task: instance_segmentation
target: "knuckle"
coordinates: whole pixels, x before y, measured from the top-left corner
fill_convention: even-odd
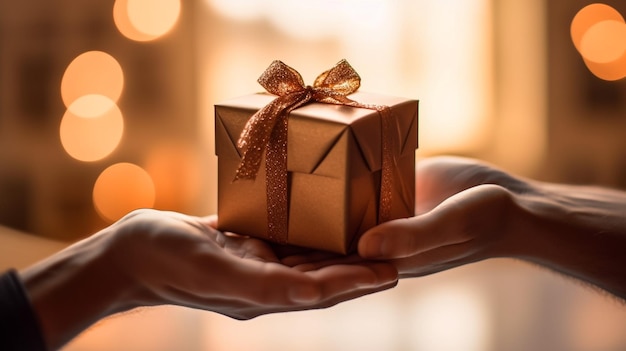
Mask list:
[[[467,200],[458,198],[448,204],[451,215],[450,219],[457,223],[461,227],[453,231],[458,237],[454,241],[463,242],[473,240],[483,236],[491,237],[499,233],[509,217],[509,212],[515,202],[513,194],[511,191],[502,186],[493,184],[483,184],[468,190],[474,194],[468,194]]]

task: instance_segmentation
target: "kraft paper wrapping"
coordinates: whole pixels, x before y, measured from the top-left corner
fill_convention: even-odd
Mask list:
[[[287,244],[347,254],[353,251],[360,235],[377,224],[381,171],[381,115],[374,110],[322,103],[311,103],[290,112],[288,125],[289,219]],[[248,119],[257,111],[274,99],[274,95],[258,93],[215,104],[216,153],[218,157],[218,229],[268,240],[266,177],[264,166],[260,169],[255,180],[233,180],[242,156],[237,146],[237,141]],[[415,183],[415,151],[418,141],[418,101],[376,94],[358,92],[350,95],[351,99],[367,104],[385,105],[391,107],[394,118],[392,132],[397,141],[393,154],[396,173],[394,171],[391,218],[411,217],[414,213]]]

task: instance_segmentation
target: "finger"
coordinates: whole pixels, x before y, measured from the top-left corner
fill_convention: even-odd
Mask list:
[[[320,284],[323,299],[328,299],[356,289],[369,289],[386,285],[397,280],[398,274],[396,269],[391,264],[384,262],[370,262],[362,264],[334,265],[324,267],[318,270],[305,273]]]
[[[319,301],[314,304],[303,304],[279,307],[271,311],[256,311],[251,317],[257,316],[264,313],[271,313],[306,310],[326,308],[331,307],[343,302],[386,290],[390,289],[398,285],[398,280],[391,281],[392,282],[371,288],[359,288],[347,290],[341,293]]]
[[[189,279],[185,289],[181,284],[177,284],[175,289],[169,288],[166,292],[160,291],[159,296],[179,305],[208,309],[239,319],[248,319],[261,314],[328,307],[343,301],[389,288],[397,284],[398,273],[394,266],[385,262],[372,262],[360,265],[340,265],[328,267],[315,271],[304,273],[277,263],[263,263],[256,261],[242,260],[231,257],[224,260],[212,260],[210,264],[212,273],[206,277],[207,265],[200,265],[194,275],[200,279]]]
[[[418,161],[416,169],[416,213],[420,214],[428,212],[448,198],[467,189],[483,184],[496,184],[510,189],[526,188],[525,183],[515,178],[493,166],[483,162],[467,158],[448,156],[440,156]]]
[[[312,263],[337,259],[342,259],[346,257],[346,256],[341,255],[334,253],[322,251],[310,251],[306,253],[288,256],[281,259],[281,263],[293,267],[303,264]]]
[[[234,256],[230,256],[211,263],[200,265],[197,273],[200,277],[208,271],[212,272],[210,278],[198,282],[197,295],[206,296],[210,301],[219,298],[226,298],[232,304],[239,300],[240,304],[259,307],[264,306],[270,310],[280,306],[287,306],[304,303],[309,304],[322,300],[321,289],[312,279],[301,272],[294,270],[279,263],[245,259]]]
[[[371,229],[364,234],[360,240],[358,246],[359,254],[365,258],[389,259],[406,257],[419,254],[439,247],[466,242],[493,230],[503,222],[503,215],[512,200],[511,194],[505,189],[499,186],[491,185],[481,185],[466,190],[447,199],[429,213],[411,218],[389,221]]]
[[[431,274],[473,262],[480,260],[480,252],[470,243],[463,243],[444,246],[407,258],[390,260],[388,262],[392,263],[397,268],[400,278],[423,276]]]
[[[296,258],[298,263],[291,266],[292,268],[303,272],[321,269],[321,268],[333,265],[344,264],[358,264],[367,262],[363,258],[356,254],[345,256],[329,255],[329,256],[318,259],[307,260],[306,258]]]
[[[478,167],[475,163],[460,157],[441,156],[423,159],[418,161],[416,165],[416,213],[421,214],[429,211],[451,196],[468,188],[480,184],[467,183],[466,179],[476,178],[473,174]]]
[[[394,266],[385,262],[371,262],[363,264],[347,264],[326,266],[320,269],[306,272],[305,274],[312,279],[315,288],[319,293],[319,299],[311,303],[305,299],[306,295],[300,293],[306,292],[311,287],[300,290],[301,289],[291,289],[291,297],[293,301],[307,302],[309,305],[327,306],[330,300],[334,303],[382,289],[396,283],[398,278],[398,272]]]
[[[344,292],[319,303],[315,308],[327,308],[343,302],[362,297],[371,294],[379,292],[393,288],[397,286],[398,282],[399,281],[395,280],[387,284],[385,284],[371,288],[365,288],[350,290]]]
[[[217,229],[218,219],[217,215],[215,214],[204,217],[202,217],[201,220],[204,224],[214,229]]]
[[[304,273],[278,264],[267,264],[260,269],[256,268],[243,271],[239,278],[241,282],[246,282],[248,289],[242,289],[243,298],[265,306],[313,306],[353,290],[362,289],[371,289],[392,283],[397,280],[398,273],[394,266],[385,262],[378,262],[359,265],[338,265],[325,267],[319,270]],[[250,289],[253,285],[257,289]]]

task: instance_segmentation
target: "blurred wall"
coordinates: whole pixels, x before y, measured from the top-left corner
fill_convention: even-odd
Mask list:
[[[120,162],[131,162],[145,167],[150,158],[151,151],[169,145],[183,145],[195,151],[197,143],[196,88],[193,19],[193,11],[189,6],[183,7],[175,30],[156,41],[136,42],[125,37],[117,30],[112,16],[114,0],[92,1],[67,0],[55,1],[0,1],[0,193],[0,223],[29,232],[57,239],[72,240],[89,234],[108,223],[97,214],[92,198],[92,190],[98,177],[107,167]],[[103,159],[92,162],[84,162],[71,158],[60,143],[59,126],[66,110],[61,97],[61,82],[66,68],[77,56],[93,50],[106,52],[118,61],[124,73],[124,88],[118,104],[124,118],[124,132],[121,142],[113,152]],[[198,213],[198,198],[189,199],[183,204],[171,199],[158,207]],[[175,174],[179,166],[174,156],[169,165],[165,159],[162,167]]]
[[[600,79],[589,71],[572,43],[569,30],[572,19],[580,9],[593,2],[580,0],[573,1],[547,1],[548,19],[548,67],[547,74],[549,105],[547,122],[549,141],[546,162],[541,173],[548,179],[572,183],[599,184],[626,189],[626,108],[626,80],[608,81]],[[626,3],[622,1],[602,1],[620,12],[622,16],[626,16]]]

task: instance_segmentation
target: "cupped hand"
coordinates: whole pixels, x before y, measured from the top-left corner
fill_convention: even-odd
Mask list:
[[[269,244],[261,240],[215,230],[217,217],[193,217],[177,213],[143,210],[131,214],[116,224],[119,238],[112,253],[115,257],[115,265],[139,285],[138,299],[144,304],[157,304],[168,303],[209,310],[239,319],[248,319],[263,314],[285,311],[328,307],[340,302],[394,286],[397,278],[397,272],[391,264],[380,262],[369,262],[348,257],[338,259],[326,254],[313,258],[315,266],[291,259],[281,260]]]
[[[137,210],[108,227],[19,273],[41,323],[42,331],[50,349],[56,349],[101,318],[138,307],[171,304],[207,310],[238,319],[249,319],[262,314],[328,307],[341,302],[395,286],[397,282],[397,271],[393,265],[385,262],[369,262],[357,257],[338,257],[324,253],[291,256],[281,259],[270,245],[260,240],[214,230],[216,217],[194,217],[177,213],[152,210]]]
[[[419,276],[429,274],[479,260],[507,254],[510,219],[519,208],[515,195],[524,193],[529,194],[534,191],[531,183],[474,160],[452,157],[436,157],[418,162],[416,173],[416,217],[391,221],[371,229],[362,236],[358,248],[361,256],[373,259],[390,259],[397,267],[401,277]]]
[[[626,300],[626,215],[626,192],[594,186],[567,185],[541,182],[513,176],[494,167],[474,160],[450,157],[438,157],[418,162],[416,189],[416,216],[384,223],[366,232],[359,241],[359,253],[364,258],[388,260],[396,266],[401,277],[421,276],[473,262],[494,257],[508,257],[526,260],[595,285],[621,298]]]

